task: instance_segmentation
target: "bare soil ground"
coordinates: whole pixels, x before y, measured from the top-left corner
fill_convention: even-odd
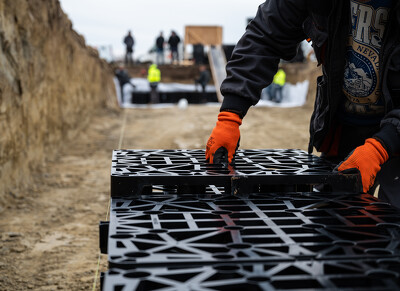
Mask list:
[[[206,141],[215,123],[219,108],[199,105],[190,105],[185,111],[177,108],[161,109],[127,109],[121,113],[104,112],[93,120],[92,124],[74,140],[65,145],[56,161],[50,162],[37,174],[35,186],[20,199],[15,198],[14,203],[2,212],[0,218],[0,290],[92,290],[99,256],[98,241],[98,222],[106,219],[109,198],[111,155],[113,149],[120,148],[152,149],[203,148]],[[252,108],[241,126],[242,143],[240,148],[293,148],[306,149],[308,140],[308,124],[311,112],[310,104],[300,108]],[[101,254],[99,270],[107,270],[106,256]],[[99,289],[99,280],[95,289]]]

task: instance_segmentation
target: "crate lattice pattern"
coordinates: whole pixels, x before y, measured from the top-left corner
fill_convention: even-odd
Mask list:
[[[238,150],[236,155],[234,168],[226,169],[206,163],[204,150],[116,150],[113,152],[112,175],[142,176],[163,175],[175,176],[178,175],[224,175],[228,174],[245,175],[280,175],[285,174],[298,175],[318,173],[322,173],[329,174],[333,169],[333,165],[328,162],[313,155],[308,154],[302,150],[284,149],[273,149],[269,150]]]
[[[389,205],[378,200],[370,195],[360,195],[354,186],[360,178],[356,175],[343,175],[332,172],[334,165],[322,159],[300,150],[239,150],[234,164],[227,167],[205,163],[204,150],[113,150],[111,173],[111,196],[110,219],[106,229],[106,243],[101,243],[102,251],[108,254],[109,270],[103,274],[102,290],[128,291],[135,290],[247,290],[400,290],[400,213]],[[332,186],[332,192],[318,192],[313,186],[323,183]]]
[[[144,290],[177,290],[181,291],[192,290],[222,291],[241,290],[251,291],[298,290],[383,290],[390,291],[399,289],[399,281],[400,261],[396,259],[379,259],[381,260],[306,261],[242,264],[221,264],[210,266],[200,266],[168,267],[158,266],[154,268],[141,268],[128,270],[118,269],[111,269],[104,275],[104,290],[119,290],[123,291]]]
[[[145,196],[135,199],[112,199],[108,248],[110,266],[128,268],[138,265],[169,264],[208,264],[225,262],[233,260],[239,262],[303,260],[312,259],[380,258],[400,255],[400,214],[385,203],[377,201],[373,196],[366,195],[317,193],[288,193],[284,194],[254,194],[244,197],[210,194],[198,195],[155,195]]]
[[[206,163],[204,150],[113,150],[111,173],[111,193],[112,197],[142,194],[148,194],[141,191],[144,186],[161,185],[212,185],[231,187],[233,176],[236,188],[240,183],[242,188],[247,187],[246,192],[250,193],[259,192],[258,186],[264,184],[287,185],[303,185],[330,184],[338,187],[351,188],[346,191],[352,191],[359,176],[352,174],[345,175],[332,172],[334,165],[325,160],[300,150],[286,149],[273,149],[269,150],[238,150],[234,164],[227,167],[218,164],[214,165]],[[195,189],[195,194],[200,193],[199,189]],[[302,191],[309,191],[309,189],[303,187]],[[290,190],[297,191],[297,187]],[[284,192],[289,191],[285,187]]]

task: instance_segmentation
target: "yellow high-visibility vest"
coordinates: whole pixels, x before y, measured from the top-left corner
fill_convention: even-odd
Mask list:
[[[275,75],[273,79],[273,83],[277,84],[281,86],[283,86],[285,84],[286,74],[283,69],[279,69]]]
[[[158,69],[156,64],[152,64],[149,69],[147,78],[150,83],[160,82],[161,78],[161,73],[159,69]]]

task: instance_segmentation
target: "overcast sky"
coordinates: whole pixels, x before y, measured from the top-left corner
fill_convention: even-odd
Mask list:
[[[70,0],[60,0],[61,6],[73,23],[73,28],[85,37],[87,44],[97,47],[104,46],[111,47],[115,57],[124,54],[125,47],[122,41],[128,30],[131,30],[135,39],[134,57],[145,54],[154,44],[156,38],[162,30],[166,39],[170,34],[170,30],[175,30],[179,36],[184,37],[184,26],[189,25],[218,25],[223,27],[223,44],[235,44],[244,32],[247,23],[247,19],[255,16],[258,6],[264,0],[203,0],[197,1],[187,0]]]

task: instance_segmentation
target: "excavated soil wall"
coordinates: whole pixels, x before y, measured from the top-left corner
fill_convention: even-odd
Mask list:
[[[104,108],[117,109],[112,70],[106,62],[100,59],[96,50],[86,45],[84,38],[73,30],[71,22],[61,8],[58,0],[0,0],[0,205],[4,204],[8,197],[21,195],[20,190],[30,185],[34,171],[37,171],[46,160],[52,159],[65,141],[74,137],[79,130],[88,125],[92,117]]]

